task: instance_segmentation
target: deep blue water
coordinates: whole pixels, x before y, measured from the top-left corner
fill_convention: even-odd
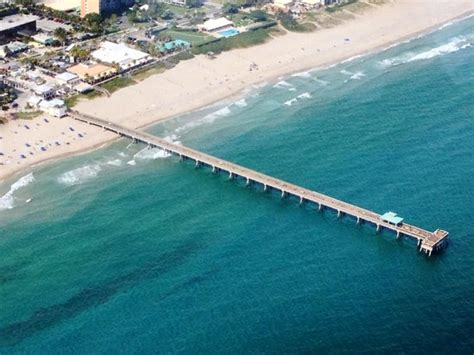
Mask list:
[[[0,205],[14,208],[0,210],[0,353],[148,353],[339,352],[472,353],[474,346],[474,232],[472,226],[474,197],[474,18],[469,19],[374,55],[358,58],[331,68],[301,73],[250,90],[242,97],[173,119],[149,131],[235,162],[382,213],[392,209],[415,225],[431,230],[441,228],[450,231],[449,247],[431,259],[417,252],[415,243],[407,239],[397,240],[389,233],[376,234],[371,226],[357,227],[352,219],[338,220],[332,212],[318,214],[311,205],[301,208],[295,203],[233,181],[204,169],[195,170],[191,163],[179,163],[176,158],[164,158],[161,152],[121,141],[97,152],[40,167],[11,187],[15,180],[0,186]],[[30,205],[23,202],[33,196]]]

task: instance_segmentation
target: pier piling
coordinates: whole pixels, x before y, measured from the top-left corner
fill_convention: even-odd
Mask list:
[[[444,246],[449,235],[447,231],[438,229],[433,232],[405,223],[394,224],[381,218],[380,214],[331,197],[290,183],[215,157],[184,146],[175,144],[147,133],[131,129],[94,117],[70,110],[68,115],[76,120],[113,132],[123,137],[131,139],[134,143],[139,142],[161,149],[169,153],[179,156],[179,160],[191,159],[195,160],[195,167],[198,168],[201,164],[212,167],[212,172],[223,171],[228,172],[230,181],[236,176],[244,177],[247,186],[252,183],[262,184],[265,192],[272,188],[281,191],[282,200],[288,195],[299,198],[299,203],[310,202],[318,205],[318,211],[322,212],[326,206],[337,211],[338,218],[347,215],[357,218],[357,224],[368,222],[376,226],[376,232],[380,232],[384,228],[395,233],[398,240],[402,235],[416,239],[419,250],[431,257],[432,251],[438,251]]]

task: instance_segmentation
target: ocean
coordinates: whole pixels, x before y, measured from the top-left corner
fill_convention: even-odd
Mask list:
[[[450,232],[449,245],[441,254],[431,257],[418,253],[415,241],[384,232],[377,235],[371,225],[357,226],[351,218],[338,219],[330,210],[320,214],[311,206],[298,206],[297,200],[280,200],[279,196],[211,172],[142,145],[121,140],[101,150],[43,165],[0,186],[0,353],[341,353],[472,353],[474,346],[474,235],[472,220],[474,201],[474,21],[472,17],[373,54],[354,58],[327,68],[318,68],[252,87],[240,96],[150,127],[149,132],[377,212],[395,211],[408,222],[429,230],[444,229]]]

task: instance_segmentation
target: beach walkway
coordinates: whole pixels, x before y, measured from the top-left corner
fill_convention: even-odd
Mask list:
[[[328,208],[337,212],[338,218],[345,215],[354,217],[359,225],[365,222],[373,224],[378,232],[384,229],[394,232],[398,238],[405,236],[416,239],[419,250],[430,256],[434,252],[440,250],[446,243],[449,233],[439,229],[433,232],[402,222],[397,224],[392,223],[381,215],[374,212],[328,196],[258,172],[181,145],[174,144],[163,139],[147,133],[131,129],[94,117],[82,114],[76,111],[70,111],[69,115],[74,119],[90,124],[115,133],[119,135],[163,150],[170,154],[176,155],[182,160],[189,159],[195,162],[196,167],[207,166],[214,172],[228,173],[229,179],[240,178],[244,179],[247,185],[260,184],[265,192],[271,189],[278,191],[282,198],[293,196],[297,198],[300,204],[307,203],[313,203],[319,211]]]

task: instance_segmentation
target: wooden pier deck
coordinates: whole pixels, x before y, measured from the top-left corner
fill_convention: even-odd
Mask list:
[[[403,235],[416,239],[419,250],[431,256],[432,252],[439,250],[447,243],[448,232],[438,229],[434,233],[406,223],[395,225],[382,220],[380,214],[293,184],[258,172],[181,145],[174,144],[163,139],[147,133],[131,129],[94,117],[82,114],[71,110],[68,115],[75,119],[115,133],[119,135],[163,150],[170,154],[179,156],[181,160],[188,159],[195,161],[197,167],[205,165],[211,168],[213,172],[224,172],[228,174],[230,179],[240,177],[246,180],[247,185],[254,183],[262,184],[264,190],[273,189],[278,190],[282,197],[293,196],[300,200],[300,204],[309,202],[315,204],[319,211],[328,208],[335,210],[338,216],[348,215],[354,217],[358,224],[366,222],[372,223],[376,228],[377,233],[383,228],[394,232],[398,238]]]

